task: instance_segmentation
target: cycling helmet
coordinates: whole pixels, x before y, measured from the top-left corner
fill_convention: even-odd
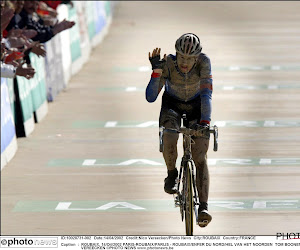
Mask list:
[[[186,55],[193,56],[197,56],[201,53],[202,47],[200,41],[200,39],[195,34],[191,33],[185,33],[187,34],[183,34],[180,38],[178,38],[175,44],[175,48],[177,52]]]

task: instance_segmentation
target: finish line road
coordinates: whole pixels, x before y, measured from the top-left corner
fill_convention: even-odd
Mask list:
[[[28,139],[19,138],[17,155],[1,170],[1,234],[9,235],[185,235],[185,226],[181,221],[179,209],[174,207],[173,197],[163,192],[163,182],[167,172],[159,148],[157,123],[161,104],[161,94],[155,103],[148,103],[145,98],[145,89],[150,79],[148,52],[160,46],[163,54],[175,53],[174,45],[177,38],[185,32],[197,33],[203,44],[203,51],[211,58],[214,83],[212,122],[219,125],[219,152],[213,152],[211,147],[208,152],[210,175],[209,209],[214,219],[207,228],[194,227],[194,235],[275,235],[279,232],[299,232],[300,210],[300,87],[300,26],[300,2],[292,1],[254,1],[223,1],[162,2],[120,1],[116,9],[109,33],[98,47],[93,50],[89,61],[78,74],[71,79],[67,89],[58,96],[56,102],[50,103],[48,116],[37,126]],[[179,156],[183,151],[179,145]]]

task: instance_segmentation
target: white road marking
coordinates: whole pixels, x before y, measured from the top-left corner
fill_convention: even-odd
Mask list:
[[[82,165],[85,166],[91,166],[95,165],[96,159],[85,159]]]
[[[150,121],[146,122],[136,125],[136,127],[142,128],[155,126],[156,128],[158,126],[159,122],[157,121]]]
[[[116,121],[110,121],[106,122],[106,123],[104,127],[108,128],[109,127],[116,127],[116,126],[118,122]]]
[[[275,125],[275,121],[265,121],[264,123],[264,127],[274,127]]]
[[[243,207],[244,203],[245,202],[229,201],[211,201],[208,203],[218,207],[222,207],[230,209],[246,209]]]
[[[128,87],[125,89],[126,90],[124,91],[131,92],[137,91],[137,87]]]
[[[129,160],[122,162],[116,165],[121,166],[126,166],[134,164],[138,162],[140,162],[144,164],[158,166],[164,165],[161,163],[145,159],[132,159],[130,160]]]
[[[260,159],[259,164],[262,165],[270,165],[272,161],[270,160],[272,159]]]
[[[142,72],[146,72],[151,71],[151,67],[147,66],[142,66],[138,68],[138,71]]]
[[[145,208],[126,202],[111,202],[96,208],[70,208],[72,202],[58,202],[60,203],[56,206],[55,210],[62,211],[93,211],[102,210],[106,210],[110,209],[114,207],[119,208],[128,208],[134,210],[145,210]],[[122,207],[119,207],[120,206]]]

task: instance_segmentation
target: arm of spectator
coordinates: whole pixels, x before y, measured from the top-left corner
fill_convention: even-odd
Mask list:
[[[50,16],[46,16],[42,17],[42,18],[44,22],[44,25],[51,26],[56,26],[54,25],[58,23],[58,19]]]
[[[1,34],[4,31],[10,22],[11,18],[12,19],[14,15],[14,10],[10,8],[5,8],[1,14]]]
[[[11,37],[19,37],[23,35],[29,39],[30,39],[36,36],[37,35],[37,31],[33,29],[26,29],[26,27],[22,29],[16,29],[14,28],[9,31],[8,30],[8,35],[6,36]]]
[[[67,29],[68,29],[72,28],[75,24],[75,22],[68,21],[64,19],[62,22],[58,23],[53,27],[53,31],[54,35],[55,35]]]
[[[48,41],[53,38],[54,34],[55,35],[53,31],[53,27],[47,26],[42,26],[44,27],[39,27],[39,28],[38,32],[36,36],[31,39],[34,41],[39,41],[40,43],[44,43]]]
[[[29,39],[33,38],[34,37],[38,34],[36,30],[32,29],[23,29],[22,34],[23,35]]]
[[[8,37],[6,40],[5,44],[7,48],[13,48],[24,49],[26,50],[34,46],[35,44],[34,42],[30,42],[30,40],[26,37],[22,35],[23,36],[17,37]]]
[[[32,47],[31,52],[32,52],[38,56],[40,56],[45,57],[46,55],[46,51],[43,45],[39,43],[36,43],[38,44],[34,44],[36,45]]]
[[[35,73],[35,69],[31,67],[23,68],[23,65],[24,63],[20,64],[16,69],[15,74],[18,76],[22,76],[28,79],[30,79],[34,77]]]
[[[12,29],[8,31],[7,36],[8,37],[20,37],[22,35],[23,31],[22,29],[18,29],[12,28]]]
[[[17,76],[21,76],[26,78],[29,79],[33,78],[35,74],[35,69],[31,67],[24,68],[23,65],[25,63],[19,64],[16,66],[11,65],[1,62],[1,77],[6,78],[13,78]]]

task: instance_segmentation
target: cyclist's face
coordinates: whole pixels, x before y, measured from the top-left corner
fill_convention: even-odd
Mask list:
[[[188,73],[192,68],[196,62],[197,60],[197,56],[189,56],[183,55],[179,53],[177,53],[177,63],[179,68],[182,73]]]

